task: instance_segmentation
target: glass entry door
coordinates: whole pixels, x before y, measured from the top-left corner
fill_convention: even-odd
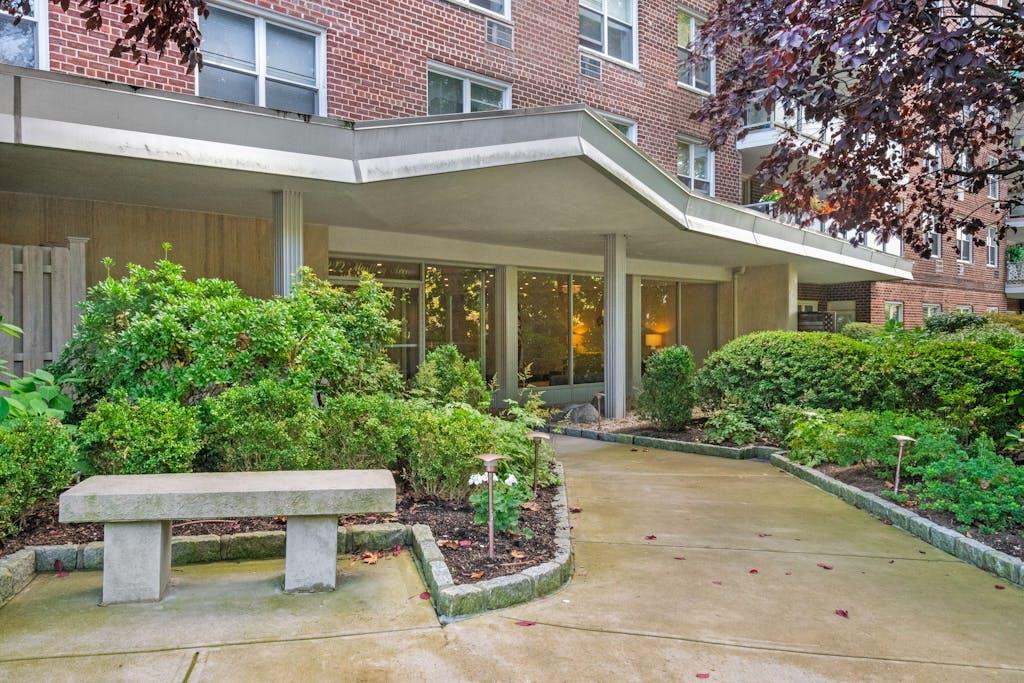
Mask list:
[[[386,284],[385,288],[393,294],[393,299],[390,317],[399,322],[400,327],[397,342],[388,347],[388,355],[399,368],[403,376],[407,381],[411,380],[421,360],[420,330],[421,310],[421,284],[417,283]]]

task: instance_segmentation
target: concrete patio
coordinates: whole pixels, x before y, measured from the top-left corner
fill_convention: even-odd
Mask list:
[[[0,612],[0,680],[222,681],[227,680],[695,680],[698,673],[720,681],[857,680],[1024,680],[1024,651],[1021,647],[1024,592],[1012,586],[997,591],[998,578],[963,563],[766,464],[679,454],[561,437],[554,443],[566,466],[570,503],[583,511],[573,515],[577,574],[568,588],[543,600],[440,628],[427,602],[418,597],[424,587],[407,552],[370,566],[340,557],[339,590],[330,594],[285,595],[279,589],[283,560],[175,567],[167,599],[158,604],[98,606],[101,574],[41,575]]]

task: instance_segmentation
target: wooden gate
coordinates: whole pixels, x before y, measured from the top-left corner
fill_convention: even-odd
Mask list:
[[[0,357],[7,360],[9,370],[18,376],[29,373],[57,359],[79,318],[77,303],[84,298],[86,290],[85,265],[85,238],[69,237],[67,246],[37,246],[0,244],[0,313],[5,321],[20,326],[25,334],[19,339],[0,333]]]

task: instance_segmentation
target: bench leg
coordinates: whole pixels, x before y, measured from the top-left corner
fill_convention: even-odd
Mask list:
[[[170,575],[171,551],[171,521],[155,521],[119,523],[107,523],[104,527],[104,545],[102,602],[108,604],[149,601],[158,601],[163,597]]]
[[[286,592],[313,592],[334,590],[336,585],[338,520],[337,516],[289,516],[287,521],[286,542],[285,575],[284,588]]]

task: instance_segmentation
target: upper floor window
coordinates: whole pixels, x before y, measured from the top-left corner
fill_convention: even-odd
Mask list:
[[[635,121],[621,116],[605,112],[599,112],[600,116],[610,125],[630,141],[636,144],[637,138],[637,125]]]
[[[705,144],[687,140],[678,140],[677,145],[677,175],[684,185],[699,192],[710,195],[714,195],[714,185],[713,181],[714,173],[713,154]]]
[[[924,162],[924,171],[929,174],[940,174],[943,169],[942,150],[941,145],[937,143],[932,143],[926,151]]]
[[[961,262],[969,263],[973,262],[973,239],[971,235],[966,234],[962,228],[958,228],[956,232],[956,237],[958,253],[957,260]]]
[[[0,12],[0,62],[21,67],[48,69],[48,39],[47,20],[48,4],[39,0],[31,2],[31,12],[23,17],[19,23],[15,26],[13,18],[5,12]]]
[[[993,267],[998,266],[999,247],[998,232],[995,228],[991,227],[987,229],[986,244],[986,265]]]
[[[474,8],[483,10],[489,13],[495,14],[506,19],[510,17],[510,10],[511,0],[449,0],[456,4],[465,5]]]
[[[511,86],[499,81],[442,65],[433,63],[428,66],[428,115],[492,111],[511,108]]]
[[[1000,193],[1000,184],[1001,176],[994,174],[989,174],[987,177],[987,196],[991,199],[999,199]],[[995,157],[990,157],[988,163],[989,169],[998,165],[998,161]]]
[[[322,31],[298,24],[278,15],[258,13],[248,14],[211,6],[209,17],[201,22],[204,65],[198,76],[198,95],[306,114],[323,114],[326,107],[324,35]]]
[[[938,223],[936,217],[932,214],[926,213],[922,213],[921,218],[922,228],[928,239],[930,254],[930,258],[935,259],[941,259],[942,255],[942,235],[937,231]]]
[[[697,54],[694,49],[694,44],[703,20],[685,11],[679,11],[677,15],[677,79],[680,84],[708,93],[713,92],[713,67],[714,63],[712,54]]]
[[[636,18],[637,0],[579,0],[579,41],[581,46],[631,65],[635,64]]]

